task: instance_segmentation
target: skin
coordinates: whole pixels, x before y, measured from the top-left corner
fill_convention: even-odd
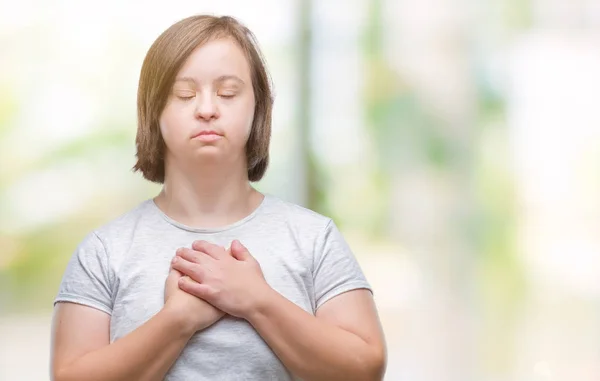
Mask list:
[[[94,381],[139,380],[162,380],[193,334],[215,323],[226,313],[248,320],[286,366],[294,373],[306,380],[381,380],[385,366],[385,345],[372,295],[366,290],[350,291],[329,300],[313,316],[280,295],[267,284],[257,261],[239,241],[233,241],[230,250],[205,242],[195,242],[191,249],[179,248],[165,285],[165,303],[160,312],[134,331],[113,343],[109,339],[110,315],[90,307],[71,303],[58,303],[53,317],[51,373],[53,380],[63,381],[84,379]],[[166,146],[164,187],[154,201],[159,208],[173,219],[190,226],[207,228],[228,225],[245,217],[258,207],[264,196],[252,188],[248,180],[244,149],[252,124],[255,103],[249,64],[240,48],[231,39],[218,39],[199,47],[188,58],[179,72],[160,120],[160,127]],[[195,137],[200,131],[213,130],[220,136],[212,141]]]
[[[205,300],[225,312],[249,321],[289,370],[306,380],[380,380],[384,376],[386,356],[384,339],[371,293],[366,290],[353,290],[337,296],[322,305],[313,316],[272,289],[265,280],[258,262],[240,242],[234,240],[229,251],[205,241],[194,241],[192,249],[180,248],[171,264],[173,268],[188,276],[179,280],[179,287],[187,292]]]
[[[172,96],[167,103],[160,120],[160,129],[168,149],[165,162],[166,176],[163,191],[154,199],[158,206],[172,218],[187,225],[201,227],[215,227],[227,225],[241,219],[252,212],[262,202],[263,196],[251,187],[247,175],[245,148],[254,116],[255,102],[250,67],[241,49],[231,40],[216,40],[208,43],[191,55],[176,77]],[[202,130],[214,130],[223,136],[214,142],[205,142],[193,137]]]
[[[251,127],[254,106],[249,67],[240,49],[230,40],[215,40],[197,48],[186,61],[177,76],[193,78],[196,84],[189,80],[176,82],[161,116],[160,125],[167,148],[165,161],[166,175],[163,191],[155,198],[156,204],[167,214],[183,223],[205,227],[220,226],[238,220],[249,213],[259,205],[263,197],[248,184],[243,148]],[[209,326],[222,317],[225,313],[208,303],[181,290],[176,285],[181,273],[171,271],[165,285],[165,303],[160,312],[143,325],[114,343],[110,343],[110,316],[103,312],[87,306],[71,303],[58,303],[54,310],[51,349],[51,376],[53,380],[63,381],[84,379],[92,381],[138,380],[162,380],[194,333]],[[202,129],[215,129],[224,136],[216,142],[204,142],[191,138]],[[224,76],[235,76],[243,80],[243,85],[237,80],[222,81]]]

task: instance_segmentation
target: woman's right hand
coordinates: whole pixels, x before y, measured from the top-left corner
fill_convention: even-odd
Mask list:
[[[165,283],[165,296],[164,294],[165,303],[164,308],[172,312],[176,319],[180,321],[184,330],[191,335],[197,331],[202,330],[212,325],[223,317],[225,313],[207,302],[180,289],[178,283],[179,279],[185,275],[171,268]]]

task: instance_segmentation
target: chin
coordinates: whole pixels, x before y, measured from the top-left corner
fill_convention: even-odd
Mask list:
[[[193,158],[192,160],[214,161],[217,162],[222,160],[224,156],[224,152],[223,152],[222,148],[213,146],[205,146],[201,147],[197,147],[189,154]]]

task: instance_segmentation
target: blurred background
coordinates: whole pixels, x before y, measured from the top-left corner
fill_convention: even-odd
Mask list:
[[[132,172],[135,150],[137,82],[144,54],[158,35],[177,20],[196,13],[231,14],[247,24],[260,41],[270,69],[276,92],[270,170],[256,188],[331,216],[343,231],[373,286],[389,347],[388,381],[491,381],[600,380],[600,0],[338,0],[116,1],[93,2],[22,0],[0,2],[0,380],[48,380],[49,333],[53,300],[69,257],[86,233],[120,215],[160,190]]]

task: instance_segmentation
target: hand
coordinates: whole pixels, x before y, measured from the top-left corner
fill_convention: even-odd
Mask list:
[[[173,312],[174,316],[181,321],[184,332],[192,334],[210,326],[222,318],[225,313],[207,302],[184,291],[179,288],[178,283],[180,279],[185,278],[178,270],[171,269],[165,283],[165,292],[164,299],[166,308]]]
[[[179,287],[183,290],[204,300],[231,315],[242,318],[246,318],[260,306],[266,296],[272,290],[265,280],[260,265],[256,260],[240,242],[236,240],[231,243],[230,255],[221,247],[205,241],[195,241],[191,249],[183,248],[178,250],[177,255],[173,260],[172,267],[187,276],[179,279]]]

